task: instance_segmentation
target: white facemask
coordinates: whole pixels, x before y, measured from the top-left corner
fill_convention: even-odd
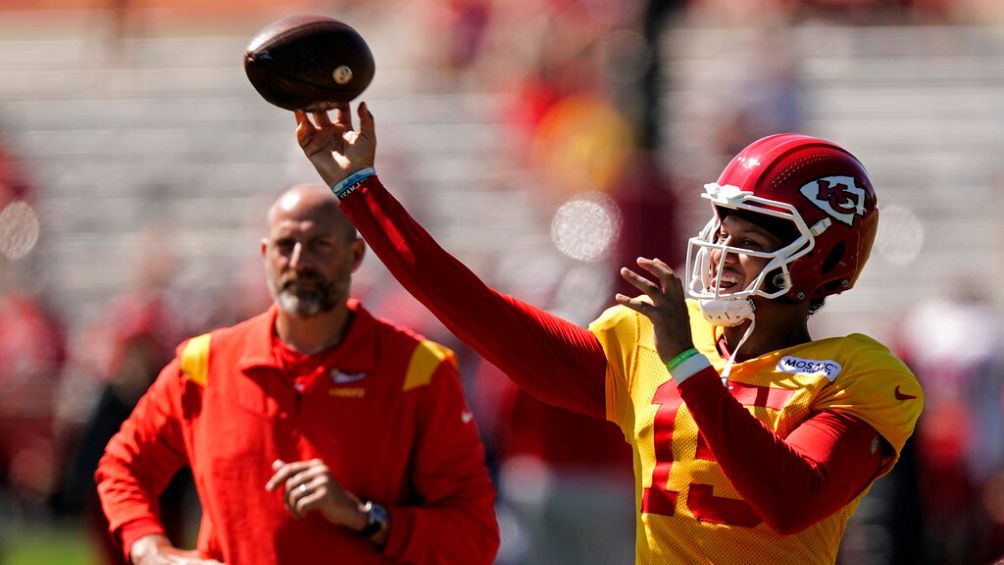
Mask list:
[[[814,236],[826,229],[830,223],[824,222],[809,229],[793,206],[759,198],[734,186],[721,186],[715,183],[706,184],[702,197],[711,201],[714,209],[741,210],[790,221],[799,234],[790,244],[769,253],[729,246],[716,241],[722,223],[717,212],[699,234],[689,240],[686,269],[689,279],[686,285],[689,296],[697,300],[706,319],[711,324],[729,327],[753,319],[753,296],[774,299],[787,293],[792,287],[789,265],[812,250],[814,243]],[[717,270],[718,275],[712,276],[712,252],[718,255],[718,264],[724,264],[727,254],[744,255],[768,260],[766,264],[755,279],[742,289],[723,293],[721,289],[721,269]]]

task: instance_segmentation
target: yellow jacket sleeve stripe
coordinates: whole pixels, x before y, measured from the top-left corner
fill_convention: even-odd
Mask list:
[[[402,390],[407,391],[420,386],[424,386],[429,384],[436,370],[442,362],[448,361],[456,367],[456,359],[453,351],[446,347],[428,340],[423,340],[414,350],[408,366]]]
[[[208,361],[209,355],[211,334],[207,333],[190,339],[185,345],[180,356],[180,365],[182,373],[191,381],[204,387],[208,379]]]

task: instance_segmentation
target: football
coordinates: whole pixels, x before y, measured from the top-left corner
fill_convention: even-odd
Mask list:
[[[349,102],[363,92],[374,78],[375,64],[370,48],[360,34],[347,24],[326,16],[310,15],[298,15],[275,21],[257,33],[245,50],[244,67],[251,84],[265,100],[284,109],[313,111],[327,109],[334,103]]]

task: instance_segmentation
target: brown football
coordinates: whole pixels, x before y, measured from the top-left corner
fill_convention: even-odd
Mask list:
[[[333,103],[347,102],[357,97],[371,83],[375,70],[375,63],[368,45],[359,33],[347,24],[326,16],[310,15],[296,15],[273,22],[256,34],[247,47],[244,56],[245,71],[252,85],[266,101],[287,110],[315,110],[328,108]]]

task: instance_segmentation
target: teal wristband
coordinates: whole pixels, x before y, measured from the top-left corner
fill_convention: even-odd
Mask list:
[[[341,181],[329,187],[339,200],[352,193],[363,181],[372,176],[376,175],[374,167],[368,167],[353,173]]]
[[[698,354],[697,348],[692,347],[683,351],[666,363],[667,370],[671,372],[678,366],[685,361]]]

